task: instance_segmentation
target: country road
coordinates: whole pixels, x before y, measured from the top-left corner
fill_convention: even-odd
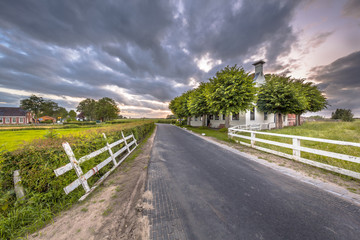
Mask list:
[[[360,207],[310,185],[296,180],[217,146],[174,126],[158,124],[157,131],[149,165],[147,189],[152,192],[153,196],[152,204],[154,209],[149,212],[150,228],[150,239],[258,239],[360,239]]]

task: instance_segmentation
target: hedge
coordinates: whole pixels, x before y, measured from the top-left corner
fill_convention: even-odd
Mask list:
[[[96,122],[94,121],[72,121],[70,122],[64,122],[63,125],[74,125],[72,124],[77,125],[96,125]]]
[[[56,177],[53,171],[54,170],[70,162],[62,147],[61,143],[65,141],[69,142],[77,158],[88,154],[106,145],[106,141],[101,135],[104,130],[110,143],[122,138],[120,129],[115,127],[110,127],[101,131],[94,131],[85,136],[69,137],[50,139],[39,139],[25,146],[21,149],[11,152],[3,152],[0,156],[0,239],[14,239],[33,231],[43,226],[52,219],[54,215],[62,210],[67,208],[75,202],[85,193],[81,186],[67,196],[62,189],[77,178],[75,171],[70,171],[60,177]],[[126,136],[132,133],[139,142],[143,140],[150,131],[154,130],[154,123],[147,123],[128,129],[122,130]],[[17,201],[13,189],[13,170],[20,169],[21,179],[26,191],[26,200],[22,201]],[[109,156],[107,151],[97,157],[85,162],[81,166],[84,173],[86,172]],[[94,176],[88,180],[90,187],[106,172],[113,166],[109,164],[100,170],[99,174]]]

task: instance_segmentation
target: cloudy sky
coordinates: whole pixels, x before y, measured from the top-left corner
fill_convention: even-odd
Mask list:
[[[59,1],[27,0],[0,0],[0,106],[19,106],[20,100],[34,94],[53,100],[68,109],[74,109],[83,98],[94,98],[111,97],[118,102],[123,115],[134,117],[163,117],[169,114],[168,103],[171,99],[207,80],[226,65],[241,64],[249,73],[253,71],[252,62],[263,58],[267,63],[264,67],[265,73],[284,73],[316,82],[328,97],[331,108],[316,114],[329,115],[335,108],[350,108],[360,118],[360,0],[306,0],[302,1],[272,0],[231,0],[227,1],[209,0],[134,0],[130,1],[100,0],[96,1],[78,0]]]

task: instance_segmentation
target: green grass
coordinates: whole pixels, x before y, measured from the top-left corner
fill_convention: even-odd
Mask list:
[[[200,134],[205,133],[206,136],[208,136],[216,138],[223,141],[233,141],[227,137],[227,132],[223,132],[217,129],[213,129],[205,127],[196,127],[186,126],[187,129]]]
[[[267,132],[291,135],[306,136],[316,138],[328,139],[353,142],[360,142],[360,121],[357,121],[351,122],[311,122],[305,123],[301,126],[291,127],[286,127],[282,129],[278,129],[267,131]],[[301,146],[349,155],[356,156],[360,156],[360,148],[356,147],[346,146],[309,141],[301,140]],[[318,155],[310,153],[302,152],[301,157],[327,164],[339,167],[358,172],[360,172],[360,164],[345,161]],[[200,134],[204,133],[208,136],[214,137],[220,140],[229,141],[227,138],[227,132],[222,132],[216,129],[204,129],[193,127],[187,127],[188,129]],[[257,134],[255,137],[284,143],[292,144],[292,139],[281,137]],[[292,150],[287,148],[256,142],[255,145],[286,153],[292,155]],[[250,140],[239,138],[235,138],[235,140],[239,140],[246,143],[250,143]],[[249,136],[251,135],[248,133],[243,133],[240,135]]]
[[[46,134],[48,134],[51,129],[56,133],[58,137],[68,136],[71,135],[75,137],[79,136],[83,134],[88,134],[92,130],[104,130],[109,128],[117,126],[113,124],[100,124],[92,126],[85,126],[81,127],[77,126],[76,127],[66,126],[67,127],[59,126],[55,126],[51,127],[45,126],[38,126],[39,129],[35,128],[28,128],[22,129],[12,125],[10,129],[2,129],[0,132],[0,152],[3,150],[11,151],[15,150],[25,143],[30,142],[36,139],[44,139]],[[121,125],[128,126],[130,124],[135,126],[141,124],[145,122],[156,121],[155,119],[125,119],[126,123]]]

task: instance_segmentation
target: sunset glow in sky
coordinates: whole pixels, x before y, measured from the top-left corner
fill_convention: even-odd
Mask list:
[[[1,0],[0,5],[0,106],[18,107],[21,100],[33,94],[51,99],[70,110],[76,108],[78,102],[86,98],[110,97],[116,100],[123,115],[133,117],[164,117],[169,114],[168,104],[171,99],[196,86],[202,81],[206,81],[226,65],[238,64],[250,72],[254,71],[252,63],[263,58],[266,62],[264,69],[265,73],[285,73],[295,77],[314,81],[329,99],[330,107],[324,111],[312,115],[329,115],[337,108],[349,108],[360,118],[360,0],[311,0],[297,1],[277,0],[211,1],[207,0],[197,1],[186,0],[158,1],[81,1]]]

